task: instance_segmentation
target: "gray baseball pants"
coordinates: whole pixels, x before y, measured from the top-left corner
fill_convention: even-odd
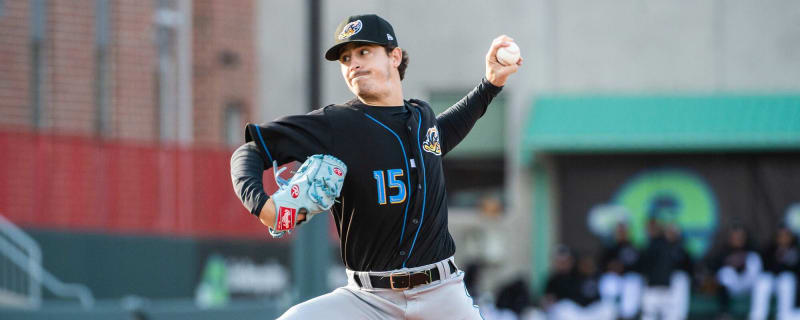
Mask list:
[[[277,319],[284,320],[293,319],[336,319],[349,320],[372,319],[394,319],[411,320],[434,319],[482,319],[477,306],[473,305],[473,299],[469,296],[464,283],[464,272],[460,270],[451,273],[447,264],[448,260],[452,261],[452,257],[437,263],[425,266],[392,271],[369,273],[369,275],[386,276],[393,272],[414,272],[437,267],[442,279],[406,290],[379,289],[371,288],[366,273],[357,273],[365,287],[361,287],[353,280],[355,272],[347,270],[348,284],[329,293],[294,306]]]

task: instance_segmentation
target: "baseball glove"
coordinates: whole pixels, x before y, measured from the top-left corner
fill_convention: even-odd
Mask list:
[[[276,220],[273,228],[269,228],[270,234],[274,237],[280,237],[289,232],[302,222],[310,220],[312,216],[327,210],[334,204],[336,198],[340,195],[347,168],[343,162],[330,155],[317,154],[309,157],[301,166],[295,175],[289,181],[279,178],[280,173],[287,168],[277,169],[277,163],[273,163],[273,168],[279,189],[271,197],[274,203]],[[305,220],[297,221],[296,216],[301,213],[305,213]]]

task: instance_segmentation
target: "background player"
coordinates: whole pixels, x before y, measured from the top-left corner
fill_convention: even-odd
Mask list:
[[[503,65],[497,61],[497,51],[514,40],[506,36],[497,37],[491,44],[485,60],[485,78],[459,102],[437,116],[426,102],[412,99],[405,101],[401,84],[408,62],[408,54],[398,47],[397,36],[389,23],[375,14],[346,17],[334,34],[334,44],[325,54],[326,59],[339,62],[344,81],[357,98],[340,105],[330,105],[304,115],[285,117],[263,125],[246,125],[246,144],[235,151],[231,161],[231,170],[234,187],[243,204],[267,226],[273,228],[277,219],[274,200],[264,194],[261,178],[264,169],[271,165],[304,160],[312,154],[327,154],[342,160],[349,167],[338,202],[331,210],[340,238],[342,260],[347,268],[348,285],[291,308],[280,319],[310,318],[343,319],[363,318],[480,319],[479,315],[464,287],[463,274],[454,263],[455,244],[447,229],[447,210],[442,158],[464,138],[512,73],[523,63],[521,57],[515,64]],[[304,221],[305,217],[298,214],[297,221]]]

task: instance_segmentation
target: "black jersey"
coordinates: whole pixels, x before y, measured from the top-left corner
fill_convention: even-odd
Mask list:
[[[491,100],[501,90],[484,79],[480,84],[459,102],[438,116],[426,102],[414,99],[406,101],[403,106],[389,107],[368,106],[356,99],[341,105],[330,105],[303,115],[288,116],[263,125],[247,124],[246,141],[255,143],[263,154],[267,169],[274,160],[279,164],[303,160],[314,154],[330,154],[343,161],[349,167],[339,201],[331,209],[341,241],[341,257],[346,267],[358,271],[384,271],[430,264],[447,258],[455,253],[455,245],[447,227],[447,209],[442,157],[460,142],[483,114]],[[258,200],[261,207],[267,198],[263,197]]]
[[[604,251],[602,257],[603,267],[604,271],[611,272],[625,273],[630,272],[637,272],[640,255],[639,251],[628,241],[619,241]]]
[[[763,253],[764,260],[763,258],[764,271],[776,274],[787,271],[792,272],[797,272],[800,268],[800,249],[797,244],[793,241],[792,244],[786,247],[781,247],[774,244],[768,247]]]

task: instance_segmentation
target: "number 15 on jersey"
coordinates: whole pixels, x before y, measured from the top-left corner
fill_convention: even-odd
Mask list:
[[[376,181],[378,197],[378,203],[381,205],[386,205],[387,201],[386,182],[385,177],[388,177],[388,190],[398,189],[397,194],[389,196],[388,199],[391,204],[403,203],[406,199],[407,192],[406,185],[397,177],[402,177],[404,174],[402,169],[390,169],[385,171],[379,170],[373,171],[373,177]]]

